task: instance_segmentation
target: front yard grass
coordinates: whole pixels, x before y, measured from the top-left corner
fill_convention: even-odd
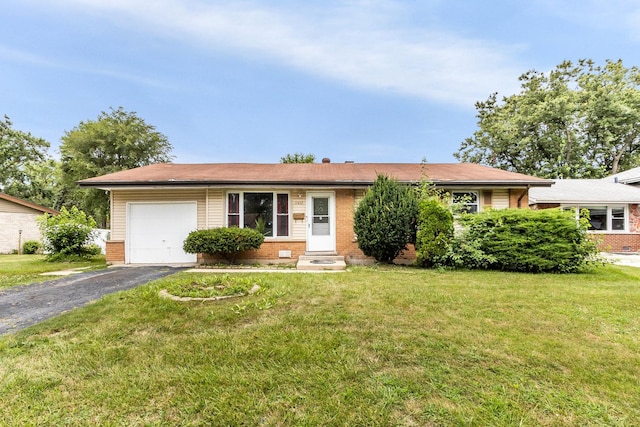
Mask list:
[[[16,285],[39,282],[56,278],[52,276],[40,276],[41,273],[84,267],[97,268],[102,268],[106,267],[104,256],[98,256],[86,261],[70,262],[47,262],[42,255],[0,255],[0,289],[11,287]]]
[[[262,291],[244,298],[213,303],[181,303],[158,297],[158,292],[176,279],[188,284],[202,276],[183,272],[135,289],[105,297],[96,303],[0,339],[0,419],[7,425],[219,425],[437,426],[640,425],[640,268],[605,266],[587,274],[539,275],[492,272],[443,272],[401,268],[358,268],[343,274],[242,273],[261,281]]]

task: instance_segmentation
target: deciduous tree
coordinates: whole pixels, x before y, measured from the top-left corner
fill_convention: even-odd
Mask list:
[[[607,61],[604,66],[598,66],[589,60],[580,60],[577,65],[567,60],[548,73],[529,71],[520,77],[521,93],[502,98],[499,102],[497,93],[491,94],[486,101],[477,103],[478,130],[463,142],[454,157],[462,161],[480,163],[508,170],[549,178],[597,178],[638,165],[640,150],[640,71],[637,67],[625,68],[621,61]]]
[[[315,155],[313,154],[293,153],[295,154],[288,154],[280,158],[280,163],[314,163],[315,159]]]
[[[51,179],[53,168],[53,162],[48,154],[49,142],[43,139],[34,136],[29,133],[13,129],[13,124],[5,114],[4,120],[0,120],[0,191],[47,206],[52,206],[53,201],[47,192],[53,192],[53,183]]]
[[[61,157],[62,180],[66,205],[76,204],[95,218],[103,227],[107,222],[109,207],[108,195],[103,191],[95,189],[81,189],[75,184],[78,180],[156,163],[169,162],[172,157],[170,153],[172,148],[166,136],[156,130],[154,126],[148,124],[134,112],[127,112],[121,107],[100,114],[97,120],[84,121],[63,136],[60,149]]]

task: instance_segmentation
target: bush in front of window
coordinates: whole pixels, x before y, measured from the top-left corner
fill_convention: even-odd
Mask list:
[[[355,211],[354,218],[354,231],[358,239],[358,245],[365,255],[373,257],[377,262],[390,263],[407,248],[408,243],[415,243],[416,231],[416,221],[418,210],[418,202],[415,192],[412,188],[384,175],[379,175],[373,185],[367,192]]]
[[[183,245],[183,250],[188,253],[198,254],[198,253],[221,256],[231,263],[235,263],[237,257],[241,252],[255,249],[259,249],[264,240],[264,235],[260,232],[254,229],[249,228],[227,227],[193,231],[186,238]]]
[[[418,227],[416,241],[416,245],[417,264],[423,267],[431,267],[437,264],[439,261],[447,252],[454,233],[453,216],[449,207],[437,197],[433,196],[421,200],[419,204]]]
[[[583,267],[597,261],[597,246],[592,240],[588,239],[586,231],[589,225],[582,221],[576,221],[575,214],[557,209],[536,210],[514,209],[492,210],[463,217],[464,232],[454,240],[447,256],[447,263],[456,267],[476,269],[493,269],[497,270],[540,273],[545,272],[569,273],[578,271]]]

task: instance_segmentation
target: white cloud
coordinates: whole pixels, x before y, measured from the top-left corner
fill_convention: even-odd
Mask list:
[[[388,92],[469,107],[492,92],[509,93],[517,88],[517,77],[524,70],[513,63],[512,56],[517,47],[493,44],[482,40],[466,39],[447,32],[405,26],[402,19],[412,12],[400,3],[388,0],[360,0],[336,4],[329,2],[320,7],[301,2],[294,10],[275,6],[265,7],[266,2],[241,1],[153,0],[57,0],[57,4],[77,10],[93,11],[109,17],[120,25],[140,28],[167,37],[183,39],[189,43],[210,49],[231,51],[235,54],[255,56],[364,89]]]
[[[24,51],[11,48],[6,46],[0,45],[0,58],[6,60],[16,62],[27,63],[38,66],[51,67],[57,67],[58,65],[55,61],[51,61],[47,59],[40,56],[29,53]]]
[[[166,88],[170,86],[158,80],[152,79],[127,72],[111,68],[94,68],[78,63],[71,63],[67,61],[61,61],[56,59],[22,50],[13,49],[6,46],[0,45],[0,59],[13,62],[30,64],[39,67],[67,70],[111,77],[116,79],[133,83],[156,87],[162,87]]]

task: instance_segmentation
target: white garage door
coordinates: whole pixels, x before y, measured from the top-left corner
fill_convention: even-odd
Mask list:
[[[186,254],[182,248],[184,241],[189,233],[197,229],[197,202],[192,202],[184,203],[129,203],[128,208],[128,263],[149,263],[158,264],[181,263],[191,263],[196,262],[196,254]]]

